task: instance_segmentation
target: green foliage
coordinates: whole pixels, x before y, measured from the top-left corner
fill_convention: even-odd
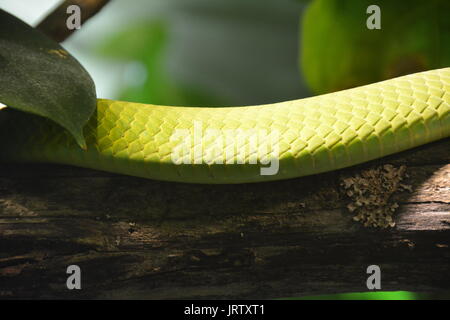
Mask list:
[[[362,292],[346,293],[338,294],[322,295],[301,297],[289,298],[285,298],[281,300],[418,300],[441,299],[449,299],[448,293],[420,293],[408,291],[372,291],[370,292]]]
[[[369,16],[366,12],[368,6],[374,4],[372,0],[314,0],[305,12],[302,23],[302,40],[301,67],[310,88],[317,93],[324,93],[375,82],[402,75],[450,65],[450,20],[448,16],[450,4],[447,0],[436,0],[424,1],[420,0],[402,1],[380,0],[375,3],[381,8],[381,30],[369,30],[366,26],[366,21]]]
[[[65,50],[60,45],[15,17],[0,9],[0,102],[11,108],[49,118],[68,130],[74,137],[81,147],[86,146],[82,131],[84,125],[90,117],[96,106],[96,96],[94,83],[84,68]]]
[[[137,86],[130,86],[123,88],[119,98],[122,100],[149,103],[161,105],[188,106],[198,106],[214,104],[218,99],[198,88],[174,81],[169,74],[167,65],[168,49],[168,43],[170,32],[168,25],[162,21],[145,21],[122,30],[104,43],[99,49],[99,53],[104,56],[124,61],[134,62],[143,67],[145,75],[144,83]]]

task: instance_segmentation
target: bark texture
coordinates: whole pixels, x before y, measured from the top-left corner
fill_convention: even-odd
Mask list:
[[[319,175],[277,182],[239,185],[192,185],[147,180],[70,167],[47,165],[0,165],[0,298],[128,298],[147,299],[198,298],[277,298],[329,293],[366,291],[367,267],[374,264],[381,267],[382,290],[450,291],[450,139],[435,143],[356,167]],[[80,266],[82,273],[82,290],[68,290],[66,286],[66,268],[74,264]],[[388,217],[393,212],[394,227],[382,228],[365,227],[361,222],[365,217]],[[356,214],[364,218],[359,222],[352,219]]]
[[[88,20],[100,11],[110,0],[65,0],[51,13],[42,21],[38,25],[36,28],[40,30],[56,41],[58,42],[62,42],[78,29],[69,29],[67,25],[67,21],[74,12],[70,9],[68,13],[68,7],[75,5],[80,8],[80,24],[84,24]]]

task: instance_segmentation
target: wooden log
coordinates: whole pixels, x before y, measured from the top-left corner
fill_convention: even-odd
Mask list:
[[[277,182],[237,185],[195,185],[154,181],[71,167],[48,165],[0,165],[0,298],[139,298],[151,299],[198,298],[277,298],[318,294],[367,291],[367,266],[380,265],[382,290],[409,290],[423,292],[450,291],[450,138],[441,141],[356,167],[313,176]],[[68,265],[78,265],[82,271],[82,290],[68,290],[66,285]],[[391,212],[396,226],[384,228],[364,226],[362,222],[388,223]],[[361,221],[353,220],[356,213]]]

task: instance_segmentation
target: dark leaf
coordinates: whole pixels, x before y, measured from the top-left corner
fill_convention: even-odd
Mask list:
[[[74,137],[80,146],[84,148],[85,144],[82,129],[96,107],[96,96],[94,83],[87,71],[61,46],[37,30],[31,27],[17,18],[0,9],[0,102],[12,108],[49,118],[68,130]]]

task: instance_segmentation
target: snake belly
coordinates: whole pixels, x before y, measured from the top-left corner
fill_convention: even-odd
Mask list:
[[[58,163],[159,180],[209,184],[258,182],[291,178],[315,174],[347,167],[395,153],[450,136],[450,67],[400,77],[373,84],[313,97],[259,106],[207,108],[159,106],[99,99],[96,111],[84,128],[87,145],[87,150],[81,149],[67,132],[49,120],[7,108],[3,112],[9,117],[0,129],[1,134],[0,157],[3,161]],[[270,166],[277,162],[277,170],[270,171]]]

